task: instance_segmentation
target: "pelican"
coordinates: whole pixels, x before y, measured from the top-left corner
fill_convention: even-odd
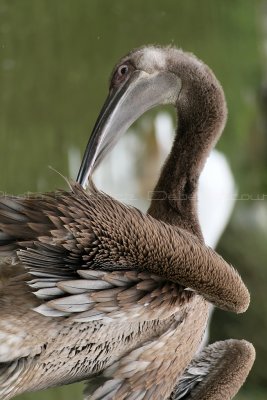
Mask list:
[[[88,379],[85,399],[119,400],[166,399],[230,400],[243,384],[255,358],[254,347],[246,341],[230,340],[216,343],[202,349],[202,343],[211,304],[232,312],[244,312],[249,304],[249,294],[237,271],[204,243],[197,216],[196,201],[198,178],[207,157],[223,130],[226,117],[226,107],[222,88],[210,69],[193,55],[174,48],[149,46],[135,50],[119,61],[112,74],[109,95],[100,113],[86,149],[76,183],[71,185],[71,190],[30,196],[26,198],[5,197],[0,200],[0,253],[4,258],[2,270],[8,270],[11,276],[2,284],[1,292],[0,347],[0,397],[5,400],[21,393]],[[98,191],[92,183],[91,175],[106,154],[126,130],[142,113],[159,104],[171,104],[176,107],[178,116],[177,132],[172,149],[157,183],[147,215],[134,208],[125,205]]]

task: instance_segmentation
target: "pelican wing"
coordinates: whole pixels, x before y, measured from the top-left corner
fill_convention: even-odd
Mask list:
[[[33,277],[31,285],[35,285],[39,297],[52,300],[64,295],[66,287],[59,282],[89,279],[81,275],[82,271],[99,270],[109,272],[129,270],[154,274],[188,288],[194,290],[219,307],[232,311],[241,312],[247,308],[249,301],[249,294],[237,272],[212,250],[201,243],[198,238],[184,230],[170,226],[143,214],[138,210],[123,204],[98,191],[92,185],[88,194],[79,185],[74,184],[70,193],[64,191],[26,198],[1,198],[0,203],[0,255],[17,257]],[[101,289],[105,289],[108,283],[102,283]]]
[[[85,392],[85,400],[145,400],[149,399],[158,400],[165,398],[172,400],[231,400],[235,395],[244,382],[253,364],[255,357],[255,351],[252,345],[246,341],[230,340],[215,343],[207,347],[194,358],[179,379],[174,389],[170,389],[169,383],[172,379],[172,357],[176,357],[172,353],[173,348],[172,337],[172,327],[156,342],[151,342],[125,356],[115,364],[109,367],[99,376],[88,381]]]
[[[226,341],[216,342],[203,349],[200,353],[196,355],[187,368],[175,387],[169,399],[170,400],[204,400],[208,399],[217,400],[231,400],[237,393],[244,382],[252,366],[255,359],[255,350],[252,344],[244,340],[235,340],[231,339]]]
[[[95,320],[99,320],[105,323],[117,321],[131,320],[138,319],[138,321],[146,320],[165,319],[174,314],[179,312],[188,302],[192,296],[192,291],[186,291],[180,286],[171,282],[165,281],[161,278],[147,273],[139,273],[136,271],[124,271],[108,272],[97,270],[79,270],[76,272],[80,275],[80,279],[55,282],[55,284],[49,288],[42,288],[43,280],[38,278],[28,283],[36,288],[40,287],[35,293],[38,297],[43,299],[46,302],[34,309],[45,316],[67,316],[77,322],[89,322]]]

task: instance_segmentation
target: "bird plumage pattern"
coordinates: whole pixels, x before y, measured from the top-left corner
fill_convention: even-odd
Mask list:
[[[87,379],[86,399],[119,400],[161,400],[166,399],[231,400],[245,380],[255,358],[254,348],[249,342],[232,340],[213,344],[203,349],[203,337],[207,325],[210,303],[228,311],[243,312],[249,305],[249,293],[237,272],[213,250],[205,246],[196,212],[198,179],[208,154],[216,143],[224,127],[227,112],[222,88],[210,69],[193,55],[174,48],[149,46],[135,50],[119,61],[112,75],[109,96],[100,114],[87,147],[76,184],[71,184],[70,190],[31,196],[27,198],[8,196],[0,199],[0,254],[4,260],[0,270],[4,277],[0,294],[0,392],[2,400],[7,400],[20,393]],[[163,102],[175,105],[178,116],[178,127],[172,150],[164,166],[152,197],[148,215],[121,203],[100,192],[90,183],[87,193],[83,188],[97,165],[134,120],[145,111]],[[159,193],[165,194],[164,198],[158,198]]]

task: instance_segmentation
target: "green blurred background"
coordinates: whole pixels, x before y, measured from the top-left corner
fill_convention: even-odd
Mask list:
[[[173,44],[195,53],[213,69],[224,87],[229,109],[229,118],[225,132],[218,146],[229,158],[239,192],[246,201],[237,200],[235,209],[229,225],[219,244],[218,251],[239,269],[252,294],[251,307],[245,315],[237,316],[216,310],[211,329],[211,341],[232,337],[249,339],[256,346],[257,360],[244,388],[235,399],[267,399],[267,371],[265,363],[267,356],[267,305],[266,298],[267,276],[267,109],[267,84],[266,65],[267,43],[267,1],[239,0],[134,0],[0,0],[0,188],[2,192],[17,193],[52,190],[63,185],[62,178],[47,168],[49,164],[68,177],[68,152],[71,147],[78,147],[82,153],[89,134],[107,91],[107,82],[111,69],[118,58],[133,48],[148,43]],[[44,400],[81,398],[82,384],[17,397],[22,400]]]

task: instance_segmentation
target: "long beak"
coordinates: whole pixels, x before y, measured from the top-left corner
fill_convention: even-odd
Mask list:
[[[162,104],[175,103],[181,87],[181,83],[178,77],[173,73],[164,71],[151,74],[137,70],[132,75],[120,88],[110,93],[101,110],[86,148],[85,152],[77,178],[77,182],[86,188],[89,177],[104,157],[115,144],[122,135],[136,119],[146,111],[157,105]]]

